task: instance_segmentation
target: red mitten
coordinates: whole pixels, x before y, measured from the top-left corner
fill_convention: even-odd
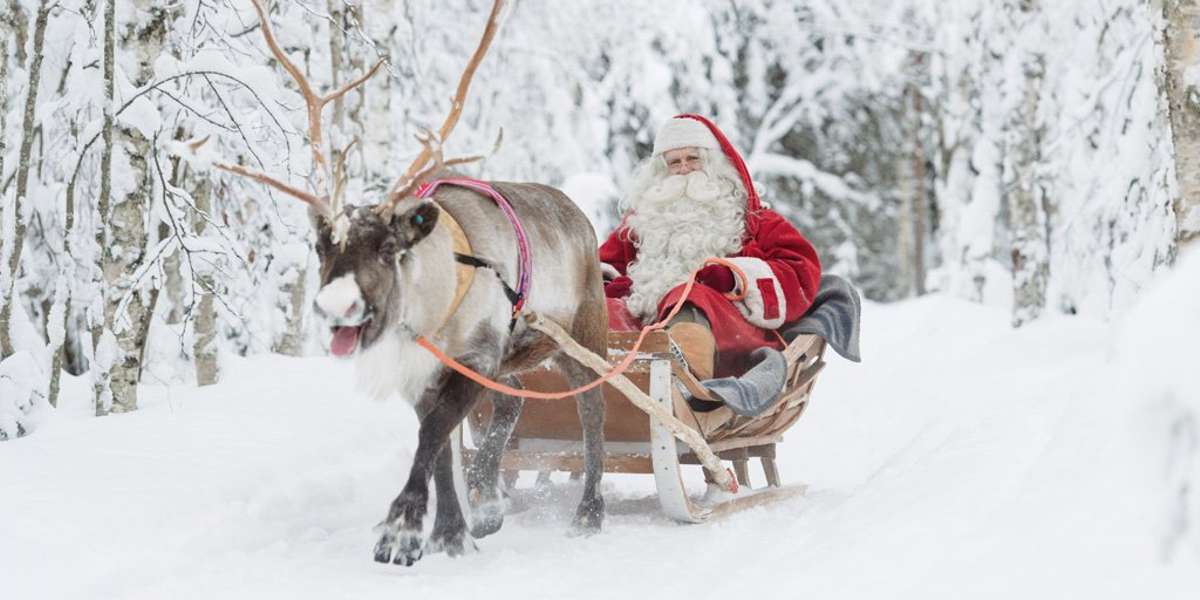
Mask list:
[[[621,298],[630,295],[632,280],[627,276],[619,276],[614,279],[605,282],[604,286],[606,297],[611,298]]]
[[[697,282],[704,284],[718,292],[723,293],[733,292],[735,285],[735,277],[732,271],[726,266],[717,264],[710,264],[699,271],[696,278]]]

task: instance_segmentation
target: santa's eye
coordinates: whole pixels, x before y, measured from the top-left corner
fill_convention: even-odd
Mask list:
[[[698,165],[700,161],[700,157],[695,155],[690,155],[685,157],[673,159],[668,162],[669,166],[677,166],[688,165],[693,166]]]

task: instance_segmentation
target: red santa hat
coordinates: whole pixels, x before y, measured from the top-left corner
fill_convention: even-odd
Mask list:
[[[654,140],[653,154],[657,156],[663,152],[685,147],[696,147],[722,151],[738,172],[747,193],[747,213],[754,213],[761,209],[761,201],[753,185],[747,168],[743,159],[716,124],[702,116],[694,114],[680,114],[665,122],[660,128]]]

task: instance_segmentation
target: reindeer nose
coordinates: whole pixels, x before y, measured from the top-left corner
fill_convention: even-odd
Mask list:
[[[365,310],[365,303],[360,299],[356,299],[343,311],[341,315],[329,314],[322,306],[320,302],[316,300],[313,301],[313,312],[322,318],[327,318],[339,316],[343,319],[348,320],[353,320],[358,317],[362,316]]]
[[[325,318],[329,318],[341,320],[354,320],[362,317],[366,309],[366,304],[352,275],[347,275],[337,278],[322,287],[314,300],[314,312]]]

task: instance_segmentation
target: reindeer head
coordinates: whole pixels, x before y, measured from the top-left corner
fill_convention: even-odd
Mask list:
[[[289,59],[277,43],[261,0],[251,0],[260,19],[262,33],[273,55],[296,82],[305,99],[308,116],[309,135],[318,192],[305,191],[239,165],[215,162],[213,166],[263,183],[308,203],[317,235],[316,249],[319,257],[321,287],[314,303],[315,310],[330,321],[332,334],[331,352],[342,357],[376,342],[389,324],[394,323],[403,307],[406,263],[415,255],[411,250],[434,230],[440,210],[430,201],[410,200],[417,187],[445,167],[480,160],[479,156],[444,160],[440,149],[459,119],[474,72],[486,52],[497,29],[502,0],[495,0],[481,41],[461,77],[450,111],[438,132],[425,131],[417,138],[424,149],[391,188],[384,203],[372,206],[346,206],[342,200],[345,167],[341,161],[331,166],[323,151],[321,111],[328,104],[369,79],[382,66],[382,61],[361,77],[326,95],[317,94],[299,69]],[[203,140],[191,148],[196,151]],[[349,147],[340,154],[344,159]]]
[[[414,253],[410,251],[432,232],[437,223],[439,209],[430,202],[419,202],[405,211],[384,216],[369,207],[348,207],[344,214],[349,224],[345,239],[340,243],[334,241],[333,230],[326,219],[314,219],[317,229],[316,249],[320,260],[320,279],[322,286],[314,301],[314,310],[330,323],[332,336],[330,350],[336,356],[350,355],[359,347],[365,348],[376,342],[388,325],[396,322],[403,307],[401,303],[414,300],[404,296],[405,271],[412,268]]]

